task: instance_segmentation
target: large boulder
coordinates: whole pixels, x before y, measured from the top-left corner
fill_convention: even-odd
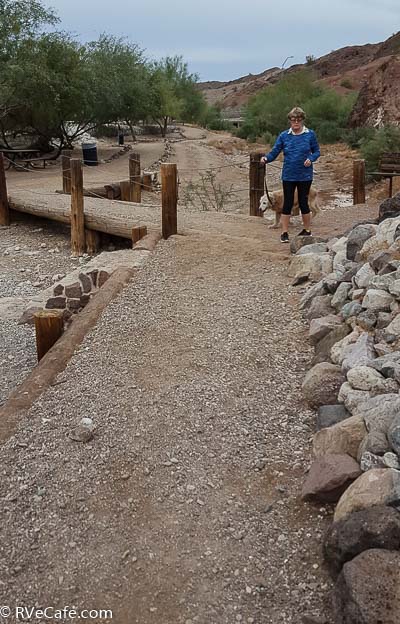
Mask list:
[[[332,523],[325,536],[323,544],[324,557],[331,573],[335,576],[339,573],[343,565],[364,551],[377,548],[391,550],[400,550],[400,513],[393,508],[380,505],[352,513],[340,521]]]
[[[363,308],[371,310],[374,312],[389,312],[391,303],[394,301],[394,297],[387,292],[386,290],[380,289],[369,288],[366,293],[365,297],[363,299],[361,304]]]
[[[349,293],[351,289],[351,284],[346,282],[339,283],[339,285],[335,293],[332,298],[331,302],[331,306],[335,308],[338,312],[340,310],[349,298]]]
[[[317,296],[323,296],[328,294],[328,291],[324,282],[324,280],[320,280],[320,281],[310,287],[301,298],[299,306],[301,310],[307,310],[310,306],[313,300]]]
[[[323,362],[316,365],[308,371],[303,382],[302,387],[303,395],[311,407],[318,407],[322,405],[333,404],[337,403],[337,397],[340,387],[345,380],[345,378],[339,366],[327,362]]]
[[[347,258],[351,260],[355,260],[357,254],[361,249],[366,241],[372,236],[375,235],[376,229],[376,225],[370,224],[362,224],[364,225],[359,225],[354,228],[349,235],[347,242]]]
[[[359,301],[348,301],[350,302],[344,304],[340,312],[340,314],[344,320],[348,320],[352,318],[353,317],[357,317],[362,311],[363,313],[363,308]]]
[[[387,435],[389,443],[394,452],[400,457],[400,411],[394,418],[391,423],[388,429]]]
[[[365,402],[369,399],[371,395],[368,391],[354,389],[349,382],[345,382],[341,387],[338,395],[338,399],[339,403],[343,403],[347,410],[352,414],[354,414],[357,407],[361,404]]]
[[[352,457],[346,454],[327,454],[315,461],[312,465],[303,486],[301,496],[303,500],[327,502],[336,502],[340,497],[348,486],[361,474],[360,466]]]
[[[395,506],[400,503],[400,472],[389,468],[383,469],[377,468],[364,473],[355,481],[349,486],[340,499],[337,505],[334,516],[335,523],[353,512],[378,505],[390,505]]]
[[[376,370],[368,366],[364,366],[360,365],[353,368],[348,371],[347,376],[348,381],[354,389],[362,390],[370,392],[373,395],[389,393],[398,391],[399,387],[395,380],[387,379]]]
[[[396,315],[392,322],[386,327],[385,332],[392,335],[396,336],[397,337],[395,338],[400,337],[400,314]]]
[[[355,410],[354,415],[362,417],[368,430],[382,431],[386,434],[396,415],[400,413],[400,395],[395,393],[390,393],[370,398],[364,402],[360,403],[358,407]]]
[[[381,430],[372,429],[362,441],[359,448],[357,456],[357,460],[361,463],[362,459],[365,458],[366,454],[369,453],[375,456],[383,458],[384,454],[391,451],[391,448],[387,436],[385,432]],[[375,467],[382,467],[382,465],[379,461],[379,464]]]
[[[369,363],[368,365],[373,368],[379,372],[385,377],[393,378],[400,383],[400,377],[397,376],[399,371],[400,365],[400,351],[396,351],[377,358]]]
[[[331,301],[332,297],[331,295],[315,296],[310,305],[305,313],[305,317],[310,320],[322,317],[333,313],[334,311],[331,305]]]
[[[347,373],[352,367],[366,365],[372,360],[375,359],[377,355],[374,348],[374,337],[367,333],[362,333],[355,343],[348,345],[344,351],[342,365],[342,370]]]
[[[318,411],[316,423],[316,430],[318,431],[324,428],[330,427],[350,417],[351,415],[343,405],[339,404],[333,405],[324,405],[319,408]]]
[[[320,254],[327,253],[327,247],[326,243],[315,243],[309,245],[303,246],[298,250],[296,255],[315,254]]]
[[[396,270],[395,270],[388,273],[375,275],[369,282],[369,288],[379,290],[384,290],[388,292],[392,284],[400,277],[400,273]]]
[[[331,351],[332,347],[346,337],[351,331],[350,327],[346,324],[341,324],[336,327],[329,332],[326,336],[315,345],[315,354],[312,361],[313,366],[318,363],[323,362],[331,362]]]
[[[335,328],[341,325],[342,321],[339,316],[333,315],[331,314],[326,316],[314,319],[311,320],[309,331],[309,337],[311,345],[315,345]]]
[[[300,274],[308,274],[310,279],[316,282],[324,276],[332,271],[333,265],[332,256],[328,253],[308,253],[303,255],[297,255],[293,256],[289,266],[288,275],[295,278]]]
[[[316,244],[325,244],[325,252],[327,248],[325,239],[315,236],[296,236],[291,239],[290,244],[290,250],[293,255],[297,253],[306,246],[313,246]]]
[[[386,219],[393,218],[400,216],[400,193],[396,193],[393,197],[387,199],[380,204],[378,218],[378,222],[380,223]]]
[[[350,417],[328,428],[322,429],[315,434],[313,440],[313,454],[317,458],[330,454],[346,454],[356,459],[359,447],[361,442],[367,434],[367,430],[364,422],[361,417]]]
[[[347,347],[352,344],[356,342],[362,333],[360,328],[356,326],[351,333],[350,333],[343,338],[332,346],[331,351],[331,358],[333,363],[341,365],[344,358]]]
[[[374,271],[368,262],[365,262],[357,272],[354,278],[355,285],[359,288],[364,288],[368,287],[371,279],[375,277],[375,273]]]
[[[398,624],[400,611],[400,552],[380,549],[371,549],[363,552],[351,561],[344,564],[342,571],[337,580],[334,596],[334,612],[336,624]]]

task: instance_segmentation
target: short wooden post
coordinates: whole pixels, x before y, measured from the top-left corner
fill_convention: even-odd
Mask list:
[[[76,256],[83,255],[86,250],[84,219],[84,207],[83,184],[82,163],[80,159],[71,159],[70,163],[71,165],[71,240],[72,254]]]
[[[393,176],[390,176],[389,179],[389,198],[391,198],[393,194]]]
[[[141,179],[141,182],[142,188],[148,192],[152,192],[154,190],[153,187],[153,174],[149,172],[143,172]]]
[[[85,231],[86,247],[86,252],[91,255],[95,254],[99,251],[101,244],[101,239],[100,234],[98,231],[86,229]]]
[[[4,157],[2,153],[0,153],[0,225],[8,226],[10,223],[10,214],[8,198],[5,172],[4,163]]]
[[[166,163],[161,165],[162,204],[162,235],[165,240],[170,236],[177,234],[177,211],[178,191],[177,164]]]
[[[70,162],[71,160],[72,150],[63,150],[61,157],[62,170],[63,188],[63,192],[67,194],[71,194],[71,167]]]
[[[353,205],[365,203],[365,159],[353,160]]]
[[[250,207],[250,216],[263,216],[259,208],[260,200],[264,192],[265,165],[260,162],[263,154],[258,152],[252,152],[250,155],[249,187]]]
[[[36,335],[37,357],[39,362],[61,336],[63,332],[63,310],[40,310],[34,314],[35,329]]]
[[[134,226],[132,229],[132,246],[136,243],[142,238],[147,235],[147,227],[145,226]]]
[[[120,181],[120,197],[121,201],[131,201],[132,194],[131,193],[131,187],[130,180],[122,180],[124,181]]]
[[[129,178],[131,190],[131,202],[141,203],[141,174],[140,153],[132,153],[129,157]]]

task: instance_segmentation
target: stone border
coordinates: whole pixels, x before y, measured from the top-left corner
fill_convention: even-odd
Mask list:
[[[0,444],[8,439],[15,433],[21,413],[31,407],[34,402],[54,381],[58,374],[64,370],[76,349],[82,342],[89,330],[93,328],[104,310],[136,273],[138,269],[128,268],[120,268],[115,270],[104,285],[87,305],[81,313],[75,317],[73,322],[63,335],[41,360],[22,384],[15,389],[6,402],[0,409]]]

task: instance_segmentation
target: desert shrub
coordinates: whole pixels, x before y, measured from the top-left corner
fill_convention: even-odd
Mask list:
[[[207,106],[204,110],[201,117],[200,121],[200,125],[207,129],[216,131],[223,130],[232,130],[232,124],[223,120],[221,110],[219,106]]]
[[[375,130],[372,137],[362,139],[360,145],[360,156],[366,160],[366,172],[377,171],[379,164],[379,160],[384,152],[400,152],[400,128],[392,125],[387,125],[385,127]]]
[[[295,105],[301,106],[307,113],[307,125],[315,130],[320,142],[334,142],[340,140],[343,132],[347,125],[348,118],[356,97],[355,93],[340,95],[333,90],[316,83],[310,70],[303,69],[283,78],[275,85],[267,87],[250,100],[245,113],[245,120],[237,135],[242,138],[246,138],[251,141],[255,141],[259,138],[272,137],[277,136],[284,128],[288,127],[287,113]]]
[[[359,127],[357,128],[345,129],[342,134],[342,139],[350,148],[355,149],[359,149],[363,140],[367,140],[371,139],[374,135],[376,131],[373,127]]]
[[[351,81],[347,78],[345,78],[340,82],[340,86],[344,87],[342,88],[351,89],[349,90],[353,89],[353,85]]]

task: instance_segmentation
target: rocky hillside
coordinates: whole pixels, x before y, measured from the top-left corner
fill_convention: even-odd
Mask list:
[[[230,82],[220,82],[216,81],[201,83],[200,87],[210,105],[219,102],[226,111],[236,111],[242,108],[250,98],[263,88],[274,83],[282,76],[307,66],[311,66],[318,80],[342,93],[352,90],[360,90],[360,98],[356,105],[352,122],[355,125],[382,121],[400,123],[400,86],[399,78],[400,66],[400,31],[382,43],[344,47],[305,64],[295,65],[287,69],[271,68],[257,75],[250,74]]]

